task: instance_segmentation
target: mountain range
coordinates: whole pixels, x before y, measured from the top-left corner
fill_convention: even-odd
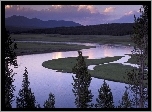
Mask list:
[[[62,26],[66,27],[77,26],[82,26],[81,24],[73,22],[74,21],[70,21],[58,20],[60,21],[54,20],[42,21],[42,20],[35,18],[30,19],[26,17],[22,16],[18,16],[14,15],[13,16],[6,18],[5,19],[5,27],[9,29],[13,29],[13,28],[17,29],[20,28],[22,30],[32,29],[47,28],[64,27]]]

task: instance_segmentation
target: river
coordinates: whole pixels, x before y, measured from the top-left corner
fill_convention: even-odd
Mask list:
[[[75,97],[72,91],[73,87],[71,83],[73,83],[72,75],[76,75],[71,73],[66,73],[56,72],[56,70],[53,70],[45,68],[42,65],[43,62],[48,60],[61,58],[72,57],[77,57],[78,55],[77,51],[68,51],[66,52],[57,52],[41,54],[36,54],[19,56],[17,57],[18,67],[19,68],[13,68],[13,71],[17,73],[14,77],[15,80],[14,85],[16,86],[16,90],[14,93],[16,97],[18,93],[21,88],[23,78],[23,74],[26,66],[28,73],[29,80],[30,82],[30,86],[36,98],[36,101],[43,107],[44,102],[48,99],[50,91],[51,92],[55,95],[55,107],[58,108],[75,108],[75,103],[74,105]],[[124,63],[131,57],[128,55],[124,55],[127,54],[131,54],[132,49],[134,48],[130,46],[112,45],[107,45],[109,44],[103,45],[87,43],[83,43],[84,46],[85,45],[92,45],[97,47],[95,48],[86,49],[80,50],[83,52],[83,56],[89,56],[89,59],[97,59],[106,57],[121,56],[126,56],[121,58],[122,59],[109,63],[121,63],[127,65],[135,66],[137,67],[138,66],[134,64]],[[118,101],[121,100],[123,94],[125,90],[125,86],[129,86],[127,84],[123,83],[115,82],[106,80],[107,84],[110,86],[113,96],[114,100],[114,104],[117,106],[118,105]],[[101,86],[103,83],[103,79],[94,78],[92,77],[90,88],[94,96],[92,102],[96,104],[96,99],[98,96],[98,90]],[[87,68],[92,70],[95,65],[91,65]],[[13,107],[16,107],[16,101],[13,102]]]

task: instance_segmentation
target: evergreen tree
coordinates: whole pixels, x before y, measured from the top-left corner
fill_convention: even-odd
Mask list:
[[[132,53],[135,54],[136,54],[137,63],[139,66],[139,68],[134,70],[133,71],[128,73],[128,79],[131,84],[130,87],[131,89],[134,93],[134,103],[135,107],[144,108],[148,98],[148,64],[148,7],[147,5],[143,5],[143,7],[144,11],[143,11],[140,9],[141,16],[137,18],[134,15],[135,20],[134,33],[132,37],[131,37],[133,41],[135,44],[134,49]],[[146,81],[147,83],[147,84],[145,83]]]
[[[54,94],[50,93],[49,96],[48,100],[45,101],[43,106],[45,107],[43,108],[55,108],[54,104],[55,106],[55,98]]]
[[[34,93],[33,94],[30,87],[29,89],[30,82],[28,80],[28,74],[26,66],[25,69],[25,73],[23,74],[22,89],[19,90],[19,95],[18,93],[19,97],[18,96],[16,100],[17,106],[17,108],[36,108],[36,102],[35,98]]]
[[[74,82],[75,83],[72,83],[74,89],[72,89],[73,92],[76,97],[75,102],[77,108],[89,108],[93,106],[92,104],[88,104],[92,101],[93,94],[92,96],[91,90],[89,90],[89,87],[92,79],[90,74],[88,73],[86,64],[84,60],[84,56],[83,58],[82,53],[81,51],[78,51],[79,57],[78,55],[77,62],[77,63],[72,70],[75,75],[76,73],[75,77],[73,76],[72,75]]]
[[[130,94],[127,92],[127,88],[126,91],[125,90],[123,97],[122,95],[122,100],[120,104],[121,105],[117,107],[119,108],[132,108],[132,104],[130,99],[128,95]]]
[[[12,108],[11,103],[12,105],[13,98],[14,96],[13,91],[15,91],[15,86],[13,84],[14,80],[13,77],[15,73],[13,73],[13,70],[9,68],[9,65],[14,65],[14,67],[17,67],[17,60],[16,60],[17,58],[15,53],[14,50],[15,49],[13,45],[14,43],[11,38],[9,33],[5,28],[4,34],[5,38],[4,36],[5,40],[5,107],[8,108]],[[17,46],[16,43],[15,45]]]
[[[113,100],[113,96],[111,90],[105,81],[104,79],[104,82],[100,89],[98,90],[99,94],[97,100],[96,98],[97,104],[95,104],[95,107],[98,108],[114,108]]]
[[[13,91],[15,91],[15,86],[12,84],[14,81],[13,77],[15,73],[14,74],[12,69],[10,69],[6,70],[5,68],[5,107],[8,108],[12,108],[11,104],[12,104],[13,99],[14,101],[13,97],[14,97]]]

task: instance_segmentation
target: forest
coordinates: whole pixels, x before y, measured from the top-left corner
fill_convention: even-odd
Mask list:
[[[107,24],[94,25],[84,26],[68,27],[61,27],[51,28],[41,29],[37,29],[25,31],[21,31],[11,32],[15,34],[25,33],[42,34],[53,34],[70,35],[110,35],[114,36],[131,35],[133,33],[133,29],[134,23],[109,23]]]

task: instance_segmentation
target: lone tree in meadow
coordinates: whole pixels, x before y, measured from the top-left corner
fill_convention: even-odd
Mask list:
[[[84,56],[83,58],[82,53],[81,51],[78,51],[79,57],[78,55],[77,62],[77,63],[72,70],[75,75],[76,73],[75,77],[73,76],[72,75],[74,82],[73,84],[72,82],[73,88],[72,90],[75,96],[76,96],[75,103],[77,108],[88,108],[92,107],[92,104],[88,104],[92,101],[93,94],[92,96],[91,90],[89,90],[89,87],[92,79],[90,74],[88,73],[86,64],[84,60]]]
[[[96,98],[97,104],[95,104],[95,107],[98,108],[114,108],[113,100],[113,96],[111,90],[105,81],[104,79],[104,82],[100,89],[98,90],[99,94],[97,100]]]
[[[148,99],[148,9],[148,5],[143,5],[143,6],[140,10],[141,16],[137,18],[134,15],[135,20],[134,33],[132,37],[131,37],[132,39],[135,44],[134,49],[132,52],[132,54],[135,54],[136,59],[139,66],[139,68],[138,69],[134,69],[130,72],[128,74],[128,80],[130,84],[130,88],[134,93],[134,104],[136,108],[143,108],[147,105],[145,105]],[[143,12],[142,10],[143,8]]]
[[[12,105],[13,98],[14,96],[13,91],[15,91],[15,86],[13,84],[14,80],[13,77],[15,73],[13,73],[13,70],[9,68],[9,65],[14,65],[12,66],[17,67],[17,59],[16,61],[17,57],[15,52],[14,51],[15,49],[14,44],[14,40],[13,42],[8,31],[5,29],[4,33],[5,45],[5,107],[8,108],[12,108],[11,103]],[[16,46],[18,45],[16,44],[15,44]]]
[[[19,97],[15,97],[17,98],[16,101],[17,106],[15,107],[20,108],[34,108],[38,107],[35,105],[36,103],[35,97],[33,92],[32,94],[31,88],[29,88],[30,82],[28,80],[28,74],[26,66],[25,69],[25,73],[23,74],[22,89],[19,90],[19,95],[18,93]]]
[[[55,108],[54,104],[55,106],[55,98],[54,94],[50,93],[49,96],[48,100],[45,101],[43,106],[45,107],[43,108]]]

